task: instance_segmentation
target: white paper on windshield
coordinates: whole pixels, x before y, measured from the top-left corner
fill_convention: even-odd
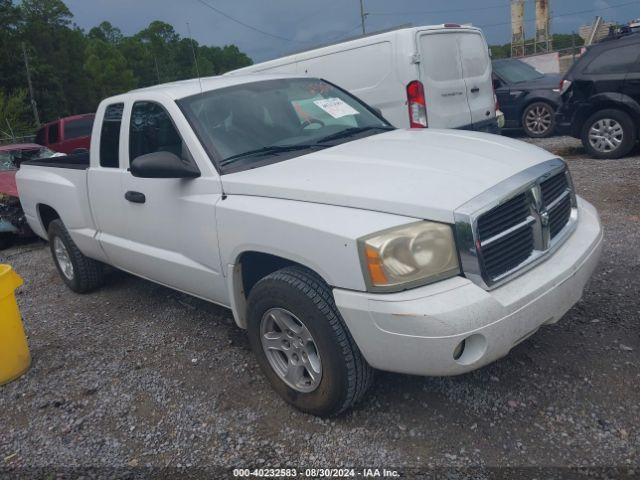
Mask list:
[[[359,114],[360,113],[342,100],[338,98],[326,98],[328,99],[315,100],[314,103],[315,104],[334,118],[340,118],[346,116]]]

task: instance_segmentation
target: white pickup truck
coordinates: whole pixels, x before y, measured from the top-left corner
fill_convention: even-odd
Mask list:
[[[396,130],[375,111],[345,91],[323,80],[279,75],[245,75],[187,81],[142,89],[102,101],[97,112],[89,154],[24,162],[17,176],[19,194],[31,228],[50,243],[54,260],[64,282],[75,292],[87,292],[101,285],[104,263],[232,309],[237,326],[247,329],[252,349],[274,389],[296,408],[319,415],[339,414],[361,398],[371,383],[373,369],[420,375],[455,375],[470,371],[500,358],[542,326],[557,322],[579,299],[597,263],[603,237],[596,209],[575,194],[565,162],[548,152],[522,142],[486,134],[443,130]]]

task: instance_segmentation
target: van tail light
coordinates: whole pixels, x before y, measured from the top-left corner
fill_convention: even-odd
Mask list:
[[[559,91],[561,95],[565,93],[571,87],[572,83],[571,81],[564,79],[560,82],[559,89]]]
[[[428,127],[427,112],[424,90],[422,83],[418,80],[410,82],[407,86],[407,99],[410,124],[410,128],[424,128]]]

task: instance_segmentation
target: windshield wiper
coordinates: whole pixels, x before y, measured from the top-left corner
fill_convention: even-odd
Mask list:
[[[326,146],[313,144],[301,144],[297,145],[286,145],[280,146],[276,145],[268,146],[234,155],[225,159],[221,162],[221,166],[225,166],[239,159],[246,158],[258,155],[262,155],[275,154],[293,151],[309,149],[327,148]]]
[[[351,136],[360,133],[373,130],[381,130],[386,131],[395,130],[395,128],[391,126],[371,126],[367,127],[354,127],[348,128],[339,132],[329,135],[318,140],[318,143],[321,143],[329,141],[343,138]]]

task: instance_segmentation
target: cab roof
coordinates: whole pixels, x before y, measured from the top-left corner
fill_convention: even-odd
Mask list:
[[[313,78],[307,76],[280,74],[248,73],[247,74],[230,76],[216,76],[191,79],[161,84],[133,90],[119,97],[145,92],[157,92],[165,94],[175,100],[183,98],[200,93],[238,85],[260,81],[290,78]]]

